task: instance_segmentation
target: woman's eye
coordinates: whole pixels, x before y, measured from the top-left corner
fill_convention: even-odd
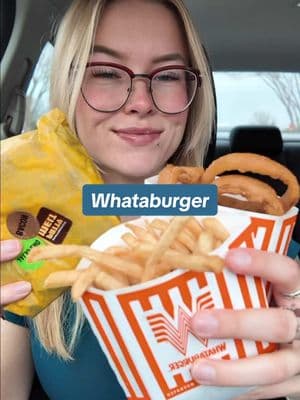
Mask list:
[[[165,82],[172,81],[178,81],[180,78],[178,74],[177,73],[169,72],[168,73],[164,73],[160,74],[155,77],[155,80],[162,81],[167,81]]]
[[[100,70],[93,70],[92,72],[92,76],[96,78],[106,79],[110,80],[111,79],[119,79],[120,77],[120,76],[116,71],[108,70],[98,69]]]

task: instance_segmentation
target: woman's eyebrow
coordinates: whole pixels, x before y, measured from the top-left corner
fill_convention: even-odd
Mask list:
[[[163,55],[155,57],[152,61],[154,65],[162,62],[175,61],[180,61],[184,63],[187,62],[185,58],[182,54],[178,53],[168,53]],[[125,54],[122,53],[113,49],[102,45],[96,44],[95,44],[93,48],[93,53],[104,53],[115,58],[121,59],[125,59]]]
[[[95,44],[93,48],[93,53],[104,53],[113,57],[118,58],[120,59],[125,57],[123,54],[117,51],[105,46],[97,44]]]
[[[185,57],[182,54],[178,53],[170,53],[160,56],[156,57],[153,59],[153,63],[158,63],[172,61],[181,61],[185,63],[186,61]]]

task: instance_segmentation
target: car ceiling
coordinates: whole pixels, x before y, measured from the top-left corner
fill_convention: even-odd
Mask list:
[[[215,69],[222,70],[273,70],[300,71],[300,1],[290,0],[185,0],[186,4],[191,11],[193,20],[197,26],[210,55]]]
[[[193,20],[209,54],[212,62],[213,68],[217,70],[269,70],[300,71],[300,0],[184,0],[191,13]],[[64,10],[71,0],[50,0],[57,9]]]

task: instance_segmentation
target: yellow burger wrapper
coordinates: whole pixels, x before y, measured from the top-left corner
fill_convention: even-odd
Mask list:
[[[74,269],[79,261],[77,258],[67,258],[60,260],[42,261],[30,263],[27,258],[31,248],[35,246],[62,244],[71,244],[90,245],[98,236],[119,223],[118,216],[85,216],[82,212],[82,188],[84,184],[99,184],[103,182],[93,162],[68,124],[65,116],[59,109],[55,109],[41,117],[37,124],[38,129],[1,141],[1,180],[2,184],[1,197],[1,240],[16,238],[21,239],[23,247],[22,253],[16,259],[3,263],[1,267],[1,285],[23,280],[31,282],[33,290],[25,299],[8,305],[5,309],[20,315],[33,317],[62,293],[63,289],[44,289],[43,285],[46,278],[52,271],[67,269]]]

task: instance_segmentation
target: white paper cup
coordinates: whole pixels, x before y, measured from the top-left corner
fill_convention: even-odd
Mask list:
[[[125,393],[127,399],[136,400],[158,400],[162,399],[191,400],[207,399],[225,400],[247,391],[250,387],[225,387],[219,388],[200,385],[193,381],[189,372],[192,362],[201,358],[237,359],[273,351],[277,348],[274,344],[235,339],[207,339],[193,336],[190,327],[191,316],[198,310],[213,308],[238,309],[268,307],[268,297],[270,293],[270,285],[257,277],[237,276],[225,268],[221,274],[195,272],[184,270],[176,270],[166,275],[145,283],[113,291],[103,291],[92,288],[85,293],[81,301],[84,312]],[[274,216],[223,207],[219,207],[216,217],[224,224],[231,235],[214,253],[223,257],[229,248],[238,247],[251,247],[285,254],[290,241],[298,210],[295,206],[283,216]],[[92,247],[99,250],[103,250],[112,245],[124,245],[120,235],[129,230],[122,224],[111,229],[96,240]],[[144,224],[144,220],[150,220],[156,217],[144,217],[131,222],[138,225]],[[83,259],[78,268],[84,268],[90,263]]]

